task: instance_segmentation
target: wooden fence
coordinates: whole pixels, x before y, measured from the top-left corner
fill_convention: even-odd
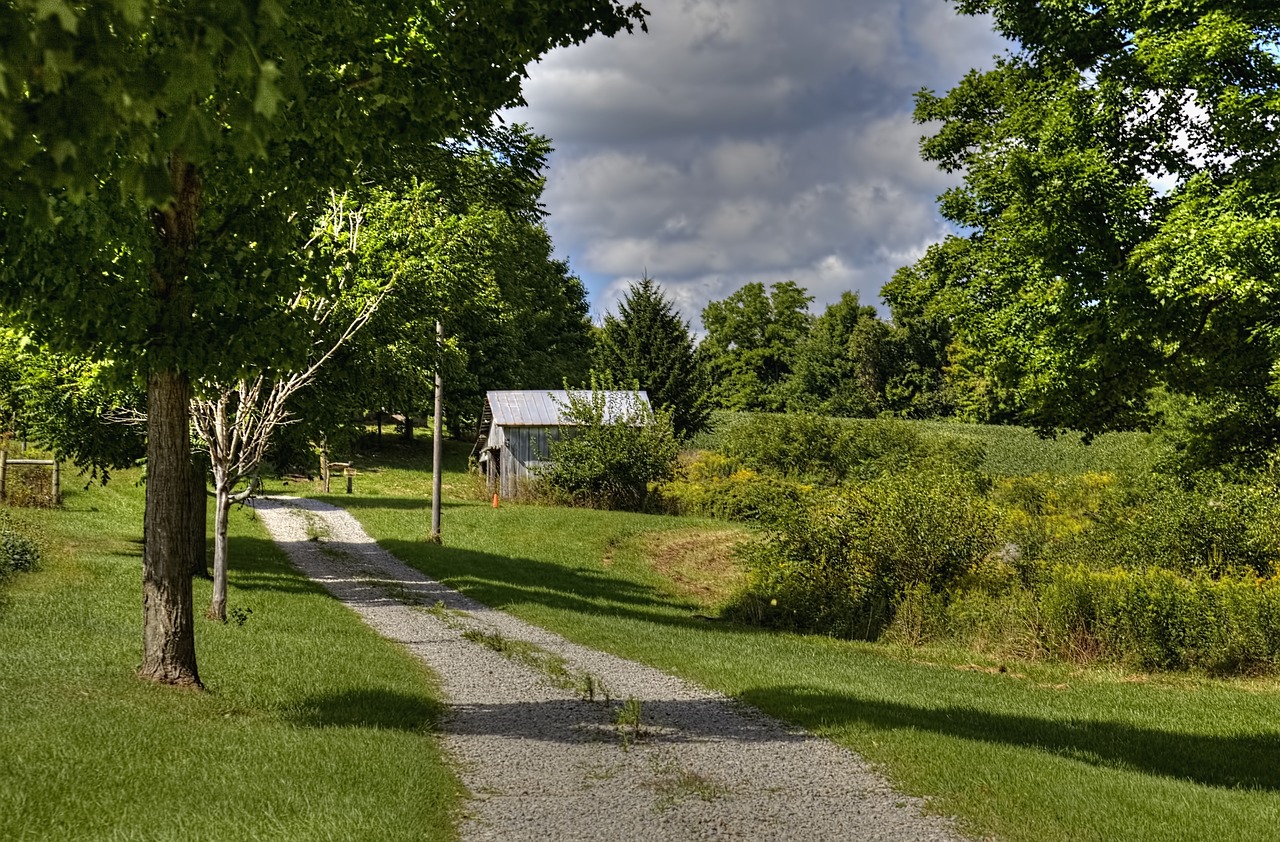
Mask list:
[[[10,466],[51,466],[52,471],[51,482],[51,494],[54,505],[61,505],[60,480],[60,462],[55,459],[10,459],[7,451],[0,450],[0,500],[8,500],[8,475]]]

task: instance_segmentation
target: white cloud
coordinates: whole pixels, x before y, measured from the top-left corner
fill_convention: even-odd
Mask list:
[[[707,299],[724,297],[746,282],[794,280],[810,289],[819,307],[851,289],[871,303],[896,268],[914,259],[945,232],[933,199],[954,182],[918,157],[918,140],[925,130],[911,121],[912,95],[921,88],[946,89],[971,66],[986,65],[1003,46],[984,21],[958,17],[942,0],[650,0],[650,34],[593,40],[582,46],[555,52],[533,68],[525,92],[530,105],[509,115],[552,137],[555,147],[545,200],[556,246],[593,290],[596,314],[605,313],[647,268],[695,325]]]

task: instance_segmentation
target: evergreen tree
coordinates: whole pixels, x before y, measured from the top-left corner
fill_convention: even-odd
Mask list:
[[[601,371],[608,371],[620,382],[637,381],[646,392],[655,408],[670,412],[676,434],[683,439],[707,428],[710,414],[708,387],[705,375],[695,355],[695,344],[687,323],[680,319],[658,285],[647,275],[631,286],[619,308],[619,316],[606,315],[603,327],[598,333],[594,356],[595,367]]]

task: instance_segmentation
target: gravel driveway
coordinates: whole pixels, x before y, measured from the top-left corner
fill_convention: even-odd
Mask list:
[[[402,644],[439,675],[449,711],[439,735],[473,798],[466,803],[460,834],[466,840],[757,840],[961,840],[950,820],[924,814],[921,800],[896,793],[854,753],[769,718],[737,702],[657,670],[577,645],[478,603],[412,569],[378,546],[347,511],[308,498],[270,497],[255,505],[270,534],[304,573],[319,582],[381,634]]]

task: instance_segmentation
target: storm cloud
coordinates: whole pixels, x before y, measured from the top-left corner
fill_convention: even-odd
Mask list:
[[[918,142],[924,130],[911,122],[912,95],[922,88],[946,90],[972,67],[988,67],[1004,46],[984,19],[961,18],[946,0],[648,0],[650,31],[555,51],[531,69],[525,92],[528,105],[505,115],[551,137],[555,146],[545,199],[555,245],[590,288],[597,317],[612,309],[629,284],[646,271],[664,287],[697,329],[699,312],[708,300],[723,297],[747,282],[796,280],[816,297],[815,309],[852,289],[870,304],[897,267],[911,262],[946,232],[934,199],[955,181],[919,159]]]

